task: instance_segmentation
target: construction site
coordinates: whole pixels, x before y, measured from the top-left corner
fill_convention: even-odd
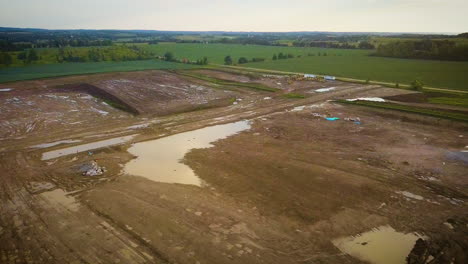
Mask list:
[[[418,263],[468,263],[468,173],[468,123],[412,113],[348,104],[344,102],[391,102],[398,105],[419,105],[400,99],[420,96],[419,92],[376,85],[345,82],[329,79],[209,68],[203,69],[169,71],[159,70],[81,75],[0,84],[0,263],[251,263],[373,263],[377,264]],[[467,114],[466,108],[449,107],[447,111]]]

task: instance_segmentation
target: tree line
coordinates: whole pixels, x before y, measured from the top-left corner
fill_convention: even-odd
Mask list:
[[[166,52],[163,56],[157,57],[160,59],[171,62],[175,62],[189,64],[203,65],[207,65],[208,63],[208,59],[206,56],[200,59],[198,59],[195,61],[190,60],[187,58],[177,59],[173,53],[171,52]]]
[[[25,65],[33,63],[52,63],[75,62],[89,62],[112,61],[122,61],[143,60],[155,58],[155,54],[135,46],[118,45],[118,46],[83,49],[65,48],[61,48],[52,53],[49,51],[38,51],[35,49],[29,49],[16,53],[0,52],[0,65],[10,66],[14,61],[15,58],[17,62],[19,62]]]
[[[464,61],[468,61],[468,45],[457,45],[454,41],[444,40],[428,40],[414,41],[398,41],[380,45],[373,55],[378,56],[403,58],[426,59],[447,60]]]
[[[35,41],[30,43],[16,42],[12,42],[8,40],[4,40],[0,39],[0,51],[8,52],[9,51],[22,51],[26,49],[39,48],[49,48],[72,47],[77,47],[100,46],[112,46],[112,40],[100,40],[78,39],[57,39],[51,40]]]
[[[244,64],[250,62],[262,62],[266,60],[263,58],[253,58],[249,60],[248,58],[244,57],[240,57],[237,62],[239,64]],[[224,61],[225,65],[232,65],[234,62],[233,58],[229,55],[227,56],[225,56]]]
[[[302,41],[295,41],[291,44],[296,47],[313,47],[326,48],[347,49],[375,49],[374,45],[367,41],[361,41],[357,46],[355,45],[350,44],[347,42],[339,43],[341,42],[320,41],[312,41],[308,42]]]

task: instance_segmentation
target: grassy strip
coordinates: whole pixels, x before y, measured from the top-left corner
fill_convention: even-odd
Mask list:
[[[437,104],[448,105],[459,106],[468,108],[468,98],[462,98],[444,97],[436,97],[434,98],[430,98],[427,100],[431,103]]]
[[[215,78],[204,75],[192,73],[182,72],[177,72],[180,74],[184,76],[190,77],[202,80],[216,84],[220,85],[224,85],[242,87],[258,90],[271,92],[275,92],[279,90],[278,89],[269,87],[261,84],[247,83],[243,83],[226,80],[220,79]]]
[[[142,60],[138,61],[112,62],[97,62],[75,63],[48,64],[42,65],[34,65],[22,67],[15,67],[5,68],[0,70],[0,83],[24,80],[49,78],[54,77],[75,75],[92,74],[112,72],[140,71],[144,70],[165,69],[190,69],[198,66],[193,65],[178,63],[155,60]]]
[[[341,103],[373,107],[399,111],[418,114],[430,116],[439,118],[448,119],[465,122],[468,122],[468,115],[460,113],[449,112],[445,111],[429,109],[425,108],[417,107],[402,105],[391,103],[385,103],[365,101],[355,101],[337,100],[337,102]]]

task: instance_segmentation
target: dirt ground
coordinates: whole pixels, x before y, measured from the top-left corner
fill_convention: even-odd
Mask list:
[[[171,72],[153,71],[89,75],[11,83],[0,87],[11,91],[0,92],[0,263],[366,263],[335,248],[332,239],[355,235],[386,224],[403,233],[417,232],[428,238],[421,250],[412,252],[414,259],[435,256],[438,263],[466,263],[468,250],[467,165],[464,154],[468,145],[467,124],[406,113],[334,103],[328,100],[364,97],[389,97],[410,93],[402,90],[337,82],[298,81],[291,83],[268,75],[254,81],[251,76],[204,70],[199,72],[213,77],[242,82],[257,82],[286,91],[307,94],[305,99],[288,99],[280,94],[218,86]],[[192,185],[157,182],[144,177],[124,174],[125,164],[135,158],[127,150],[131,145],[209,126],[233,122],[248,119],[252,128],[215,142],[211,148],[193,149],[180,161],[189,166],[205,184],[201,187]],[[114,138],[129,137],[125,142],[44,160],[44,153]],[[107,169],[101,176],[83,176],[79,168],[93,160]],[[331,87],[335,88],[323,93],[314,90]],[[336,121],[326,121],[325,116],[341,118]]]

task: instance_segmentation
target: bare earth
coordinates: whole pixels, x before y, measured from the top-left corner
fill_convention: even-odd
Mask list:
[[[437,246],[431,256],[444,252],[434,263],[466,263],[468,248],[468,188],[466,152],[468,144],[467,124],[404,113],[333,103],[328,100],[364,97],[388,97],[409,94],[403,90],[338,82],[288,81],[280,77],[264,76],[259,79],[219,71],[197,70],[202,74],[226,80],[259,83],[282,90],[275,93],[219,86],[171,72],[159,71],[101,74],[11,83],[0,87],[13,89],[0,94],[0,263],[367,263],[341,251],[331,242],[337,238],[356,235],[387,224],[403,234],[417,232]],[[122,172],[125,164],[136,157],[126,151],[134,143],[241,120],[249,120],[252,128],[216,142],[209,148],[193,149],[180,161],[189,166],[205,184],[201,186],[159,182]],[[131,139],[123,143],[55,158],[43,160],[43,152],[131,135]],[[83,176],[79,168],[93,160],[107,169],[101,176]],[[304,94],[306,99],[288,99],[281,95],[288,92]],[[331,87],[335,89],[318,93],[315,89]],[[324,116],[341,118],[336,121],[325,121]],[[344,120],[358,117],[361,123]]]

